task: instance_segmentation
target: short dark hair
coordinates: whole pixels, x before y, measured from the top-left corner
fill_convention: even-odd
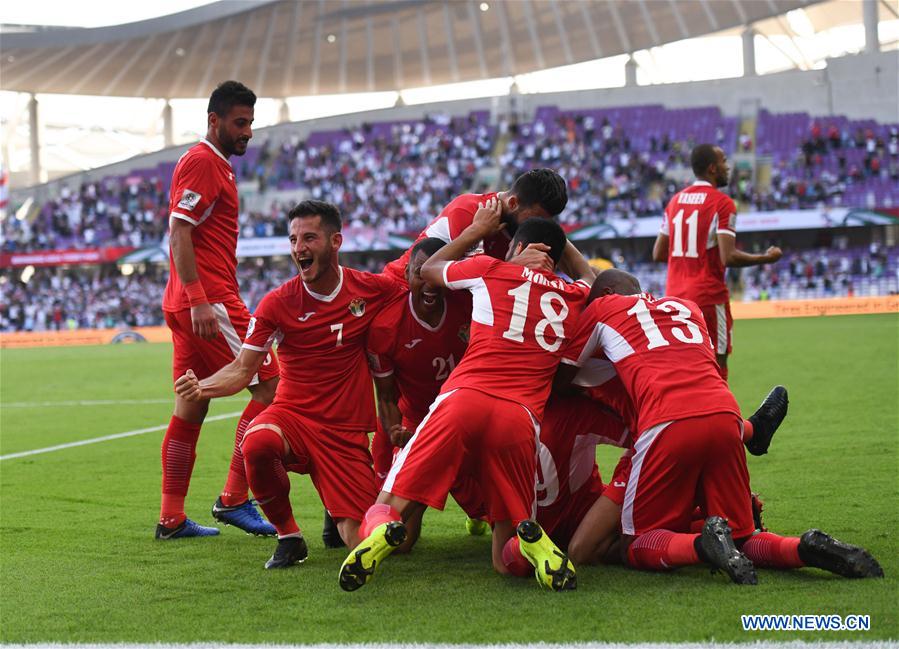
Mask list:
[[[715,145],[704,143],[694,147],[691,153],[691,165],[694,175],[698,177],[706,174],[709,166],[716,163],[718,159]]]
[[[306,218],[315,216],[319,216],[322,224],[334,232],[341,232],[342,224],[339,208],[335,205],[329,202],[309,199],[298,203],[288,214],[288,224],[295,218]]]
[[[518,198],[520,206],[524,208],[539,205],[551,216],[556,216],[564,210],[568,200],[566,181],[552,169],[543,168],[529,170],[515,179],[510,191]]]
[[[446,242],[441,239],[434,237],[430,237],[419,240],[411,250],[409,259],[412,260],[420,251],[429,257],[446,245]]]
[[[553,220],[535,217],[527,219],[517,227],[516,233],[510,245],[513,249],[519,242],[525,247],[532,243],[543,243],[550,247],[549,255],[556,264],[560,261],[567,242],[567,238],[561,226]]]
[[[223,82],[217,86],[210,96],[207,109],[207,113],[215,113],[220,117],[225,117],[235,105],[254,107],[257,99],[255,93],[243,84],[237,81],[231,80]]]

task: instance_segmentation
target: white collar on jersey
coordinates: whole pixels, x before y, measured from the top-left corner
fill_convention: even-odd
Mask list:
[[[201,139],[201,143],[205,144],[230,166],[231,164],[229,160],[210,142],[206,138]]]
[[[412,300],[412,294],[410,290],[408,298],[409,307],[413,317],[419,324],[427,330],[433,332],[439,331],[443,325],[446,318],[448,307],[444,296],[443,311],[439,322],[434,328],[419,318],[415,310]]]
[[[691,185],[694,186],[705,186],[712,187],[712,184],[707,181],[701,180],[697,180]]]
[[[342,289],[343,275],[343,268],[339,265],[338,267],[339,279],[338,283],[334,290],[328,295],[324,295],[314,292],[307,286],[305,282],[302,282],[304,288],[310,296],[317,300],[325,302],[331,302],[335,299]]]

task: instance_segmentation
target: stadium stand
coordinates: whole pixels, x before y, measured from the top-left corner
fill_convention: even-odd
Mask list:
[[[689,172],[689,152],[695,142],[715,142],[731,153],[742,150],[738,119],[724,116],[717,107],[666,109],[661,104],[589,110],[563,111],[551,106],[539,108],[533,121],[511,125],[502,141],[487,111],[475,111],[464,117],[371,123],[351,130],[313,132],[305,141],[264,142],[234,161],[239,181],[257,181],[264,197],[268,189],[327,199],[341,206],[348,225],[416,234],[453,196],[476,188],[478,170],[499,164],[501,185],[508,186],[521,171],[536,166],[556,167],[569,181],[570,203],[561,219],[569,226],[596,223],[611,217],[657,216]],[[804,113],[774,115],[762,109],[757,120],[755,154],[770,163],[770,183],[760,187],[735,172],[730,192],[746,210],[804,209],[824,206],[899,207],[899,125],[840,117],[817,119]],[[163,162],[152,168],[135,170],[72,188],[63,187],[58,196],[46,202],[33,220],[8,219],[3,223],[3,248],[5,252],[118,245],[138,248],[162,241],[166,227],[167,191],[174,162]],[[290,205],[273,199],[266,210],[244,210],[241,216],[242,236],[268,237],[285,235],[283,218]]]

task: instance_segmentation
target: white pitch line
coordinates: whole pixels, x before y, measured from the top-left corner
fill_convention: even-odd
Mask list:
[[[168,423],[156,426],[128,431],[120,433],[41,448],[4,455],[0,456],[1,461],[41,454],[75,447],[82,446],[139,435],[164,430],[168,427]],[[205,418],[205,422],[210,422],[237,417],[242,414],[242,411],[235,412],[217,415]]]
[[[47,401],[0,402],[0,409],[7,408],[61,407],[84,406],[136,405],[149,404],[174,404],[174,397],[170,398],[160,399],[88,400]],[[216,399],[216,401],[230,401],[234,400],[245,399],[245,397],[226,397]]]

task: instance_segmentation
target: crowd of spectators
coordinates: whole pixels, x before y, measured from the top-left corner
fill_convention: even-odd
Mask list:
[[[38,268],[23,282],[21,269],[0,270],[0,331],[39,331],[87,328],[124,328],[165,324],[160,305],[167,277],[167,268],[155,265],[137,266],[127,276],[115,264],[85,268]],[[788,253],[775,265],[729,270],[728,279],[735,299],[751,300],[788,299],[893,294],[899,293],[899,247],[886,247],[876,244],[864,248],[819,249]],[[238,275],[242,296],[252,311],[265,294],[294,275],[297,271],[286,258],[252,258],[240,261]],[[613,249],[609,257],[614,265],[637,274],[645,291],[657,295],[664,295],[666,267]],[[363,270],[379,273],[390,256],[356,254],[341,256],[342,263]]]
[[[501,171],[494,185],[507,188],[518,174],[534,166],[554,166],[568,181],[570,200],[561,220],[569,225],[601,222],[611,217],[636,218],[660,214],[669,197],[690,177],[689,154],[698,132],[683,120],[666,129],[667,120],[676,120],[678,112],[647,106],[653,126],[639,129],[641,106],[621,110],[619,118],[595,117],[588,112],[540,114],[531,122],[519,123],[503,118],[494,127],[485,113],[473,113],[465,118],[433,117],[418,121],[368,124],[342,131],[313,133],[305,140],[267,141],[234,163],[239,179],[257,181],[261,190],[281,190],[265,209],[243,210],[240,219],[242,237],[285,236],[290,191],[340,204],[348,227],[385,233],[415,233],[438,213],[442,206],[461,192],[482,190],[480,171],[496,167]],[[759,143],[735,132],[732,119],[714,115],[701,133],[727,149],[749,149],[771,159],[770,179],[758,184],[748,170],[735,163],[730,192],[745,210],[799,209],[827,205],[891,207],[899,196],[899,126],[869,124],[852,129],[849,121],[811,121],[807,115],[765,115],[759,121]],[[140,247],[161,242],[167,226],[168,178],[161,172],[149,175],[139,170],[127,176],[113,177],[61,189],[58,196],[42,205],[34,218],[7,218],[0,225],[0,250],[6,252],[108,246]],[[793,132],[804,127],[807,131],[801,138]],[[697,116],[710,109],[695,109]]]

